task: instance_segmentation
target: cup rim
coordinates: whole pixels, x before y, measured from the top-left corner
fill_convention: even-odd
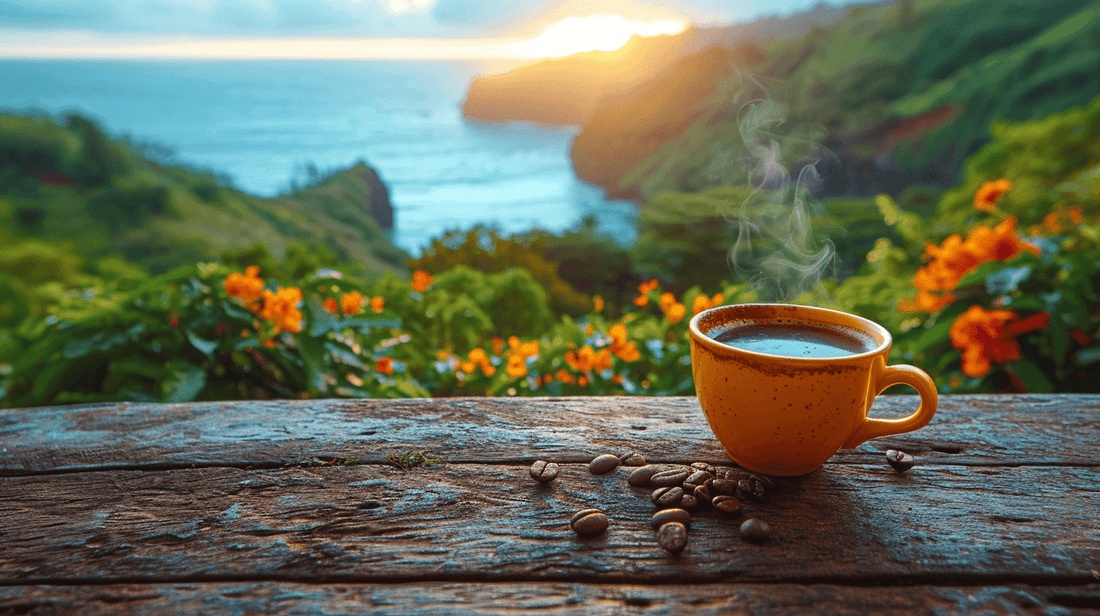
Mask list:
[[[744,354],[751,357],[786,360],[802,364],[834,364],[840,361],[858,361],[888,352],[892,344],[892,337],[889,331],[880,324],[858,315],[834,309],[795,304],[753,302],[753,303],[728,304],[707,309],[693,316],[689,322],[689,330],[692,340],[714,352],[737,355]],[[754,307],[763,307],[772,308],[779,307],[790,308],[808,312],[812,315],[828,315],[854,319],[870,333],[882,336],[882,342],[872,349],[861,353],[835,357],[821,358],[794,357],[757,352],[722,344],[701,331],[698,324],[709,315],[735,308],[750,309]]]

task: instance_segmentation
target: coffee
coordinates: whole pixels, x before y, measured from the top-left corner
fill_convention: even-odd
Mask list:
[[[799,358],[834,358],[860,354],[873,350],[876,346],[875,341],[869,336],[839,328],[798,324],[751,323],[722,330],[713,336],[714,340],[735,348],[776,356]]]

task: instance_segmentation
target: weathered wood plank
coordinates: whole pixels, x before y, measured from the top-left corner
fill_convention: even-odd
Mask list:
[[[110,468],[131,468],[198,465],[281,466],[290,462],[337,456],[378,463],[390,454],[423,449],[454,462],[530,461],[537,458],[580,462],[605,451],[640,450],[652,461],[729,460],[707,427],[695,398],[610,398],[351,400],[284,401],[166,405],[130,404],[0,410],[0,475]],[[1097,465],[1100,454],[1100,395],[1022,396],[950,396],[942,398],[940,410],[930,426],[909,435],[879,439],[834,456],[830,464],[861,464],[877,462],[886,448],[902,448],[930,463],[969,465]],[[879,397],[873,414],[899,417],[915,406],[915,396]]]
[[[249,580],[288,581],[596,581],[606,583],[770,582],[868,584],[1089,584],[1100,567],[1100,469],[1071,467],[975,468],[923,465],[900,476],[885,465],[833,465],[808,476],[787,480],[767,504],[746,504],[746,513],[769,521],[776,533],[767,545],[746,544],[738,535],[738,523],[703,512],[696,516],[687,549],[676,558],[660,549],[649,526],[648,490],[628,487],[622,467],[607,476],[592,476],[582,464],[566,464],[559,479],[542,488],[530,479],[525,466],[463,464],[408,471],[373,465],[254,471],[224,468],[146,472],[96,472],[0,478],[0,584]],[[612,520],[607,534],[579,540],[567,526],[571,513],[590,506],[602,507]]]
[[[1100,607],[1100,585],[1060,587],[1007,586],[887,587],[873,588],[826,585],[759,584],[703,584],[675,586],[492,583],[362,584],[309,585],[297,583],[239,582],[211,584],[133,584],[94,586],[0,587],[0,614],[68,615],[72,614],[111,615],[137,613],[147,616],[218,613],[230,616],[260,614],[300,614],[357,615],[362,613],[437,616],[456,614],[503,615],[533,613],[563,616],[598,613],[723,615],[731,614],[804,615],[835,615],[900,614],[926,616],[949,614],[1057,615],[1094,614]]]

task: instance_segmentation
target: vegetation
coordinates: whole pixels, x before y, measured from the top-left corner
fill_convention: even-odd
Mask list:
[[[101,260],[93,273],[81,272],[77,255],[34,242],[18,243],[1,254],[7,289],[33,289],[34,303],[7,302],[0,307],[6,328],[0,340],[0,380],[4,404],[18,406],[119,399],[170,401],[315,396],[536,395],[589,394],[688,394],[692,392],[686,325],[690,315],[717,303],[755,300],[760,295],[745,282],[705,290],[696,285],[679,294],[665,289],[657,279],[641,282],[615,318],[605,300],[595,295],[577,317],[551,309],[550,295],[536,277],[553,273],[531,244],[483,231],[499,250],[484,253],[475,231],[459,243],[442,241],[421,262],[439,266],[436,275],[418,269],[409,283],[391,275],[369,281],[325,269],[297,278],[293,287],[262,277],[260,268],[203,263],[153,277],[117,261]],[[911,361],[930,371],[943,391],[1086,391],[1100,384],[1100,283],[1100,108],[1100,96],[1089,105],[1031,123],[997,125],[994,141],[969,161],[965,185],[944,195],[929,221],[882,195],[875,204],[881,226],[865,225],[867,239],[882,229],[857,273],[828,287],[831,296],[805,295],[800,298],[856,312],[887,325],[895,335],[894,361]],[[716,216],[691,218],[675,235],[716,250],[728,241]],[[741,194],[680,195],[686,206],[741,198]],[[655,245],[643,233],[636,255],[655,259]],[[680,247],[683,255],[709,261],[712,254]],[[672,268],[668,274],[682,283],[688,275]],[[537,274],[506,262],[526,262]]]
[[[797,38],[742,44],[726,64],[726,77],[713,84],[704,101],[668,109],[652,118],[644,112],[651,99],[662,97],[661,82],[677,83],[674,75],[659,74],[647,85],[607,100],[604,108],[597,108],[574,144],[573,155],[582,176],[617,192],[650,198],[665,190],[695,192],[722,185],[743,185],[743,165],[735,164],[746,156],[740,123],[745,119],[741,107],[746,101],[766,96],[784,103],[787,126],[801,127],[806,137],[834,151],[845,163],[843,172],[834,173],[828,186],[832,194],[871,194],[868,190],[895,194],[916,181],[947,187],[957,182],[960,163],[989,141],[989,125],[996,120],[1030,121],[1089,101],[1100,89],[1100,6],[1085,0],[1059,0],[1037,3],[1026,0],[916,0],[855,7],[842,19]]]
[[[1058,86],[1084,77],[1078,66],[1095,66],[1095,48],[1076,47],[1096,35],[1096,7],[1062,0],[1046,5],[931,0],[857,9],[835,27],[763,46],[757,62],[791,84],[790,117],[805,118],[828,109],[854,110],[867,118],[918,117],[946,106],[955,109],[934,127],[890,142],[896,159],[927,154],[949,141],[968,155],[956,182],[945,190],[915,186],[893,197],[811,199],[805,185],[765,167],[746,165],[744,119],[769,129],[746,143],[770,148],[760,159],[800,160],[818,130],[798,121],[785,123],[772,102],[742,109],[739,122],[716,105],[634,178],[646,182],[635,245],[622,246],[599,234],[591,220],[564,234],[530,233],[507,237],[487,227],[448,233],[411,261],[386,241],[369,169],[360,165],[274,200],[257,199],[233,190],[214,176],[155,161],[131,144],[111,139],[85,118],[0,117],[0,406],[29,406],[110,400],[169,401],[347,396],[558,395],[689,395],[693,393],[686,325],[693,314],[715,304],[778,299],[829,306],[860,314],[885,325],[893,334],[892,360],[927,369],[943,392],[1098,391],[1100,374],[1100,96],[1078,107],[1066,107],[1096,85]],[[826,119],[830,134],[859,132],[846,110]],[[877,65],[843,42],[869,40]],[[945,20],[958,21],[954,40],[935,38]],[[1016,24],[1010,46],[990,24]],[[981,6],[991,11],[989,19],[972,16]],[[735,92],[730,81],[714,100]]]
[[[50,118],[0,115],[0,229],[6,230],[4,241],[34,239],[52,243],[68,242],[77,256],[90,262],[105,256],[117,256],[154,272],[163,272],[181,263],[218,258],[222,253],[258,243],[280,259],[290,252],[320,252],[335,255],[334,263],[359,264],[362,271],[402,271],[407,255],[393,247],[376,218],[380,206],[388,207],[388,197],[380,193],[373,171],[362,164],[319,181],[316,185],[275,199],[259,199],[230,188],[213,175],[150,160],[137,146],[108,137],[98,125],[81,116],[69,115],[59,123]]]

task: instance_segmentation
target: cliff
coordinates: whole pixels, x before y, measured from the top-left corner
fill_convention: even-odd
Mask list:
[[[464,118],[485,121],[527,121],[558,125],[578,125],[587,122],[603,98],[635,88],[649,78],[654,72],[663,70],[696,48],[702,39],[699,32],[689,30],[678,35],[644,38],[635,36],[622,48],[613,52],[587,52],[563,58],[543,60],[525,64],[508,73],[477,77],[471,84],[462,107]]]

